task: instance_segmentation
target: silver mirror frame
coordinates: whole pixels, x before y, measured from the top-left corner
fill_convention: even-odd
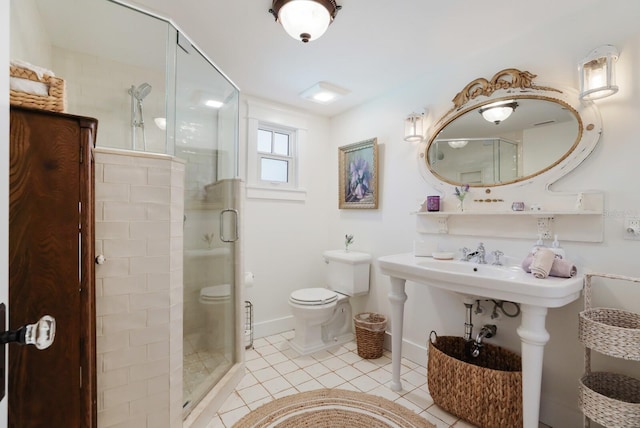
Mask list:
[[[576,89],[537,84],[533,82],[536,75],[526,71],[521,71],[512,67],[498,72],[491,79],[479,78],[469,83],[452,100],[454,106],[430,127],[426,141],[419,146],[417,157],[420,172],[424,179],[436,189],[444,193],[453,186],[458,186],[462,183],[448,181],[433,171],[428,164],[428,148],[442,129],[462,115],[481,106],[505,99],[536,98],[558,103],[569,109],[578,119],[579,135],[571,149],[561,158],[537,173],[506,183],[476,185],[477,188],[495,188],[506,189],[538,184],[545,189],[581,164],[594,149],[598,142],[602,129],[602,121],[596,105],[591,101],[580,100]]]

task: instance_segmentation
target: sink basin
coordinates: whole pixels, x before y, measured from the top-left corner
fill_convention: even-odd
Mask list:
[[[417,257],[410,253],[379,257],[378,262],[383,274],[473,296],[484,297],[550,308],[561,307],[579,298],[583,285],[582,275],[568,278],[549,277],[544,279],[538,279],[518,266],[498,266],[451,260],[441,260],[425,257]]]

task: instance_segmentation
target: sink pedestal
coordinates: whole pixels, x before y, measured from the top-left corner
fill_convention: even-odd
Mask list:
[[[402,387],[400,379],[403,320],[404,306],[407,296],[405,292],[405,280],[399,278],[391,277],[391,289],[388,297],[391,303],[391,307],[392,313],[391,318],[392,340],[392,379],[390,385],[390,389],[394,391],[400,391]],[[398,352],[398,358],[394,357],[396,352]]]
[[[521,340],[521,352],[523,376],[523,428],[534,428],[538,427],[544,347],[548,341],[550,336],[545,327],[545,321],[548,308],[521,304],[521,309],[522,313],[521,324],[516,330]]]
[[[521,347],[523,379],[523,428],[537,428],[539,424],[539,414],[544,347],[550,337],[545,327],[547,308],[522,304],[521,309],[522,320],[517,332],[521,340]],[[401,278],[391,277],[391,290],[388,295],[391,304],[392,362],[392,378],[389,384],[390,389],[394,391],[402,391],[402,385],[400,377],[401,371],[403,322],[404,306],[407,296],[405,292],[406,281]]]

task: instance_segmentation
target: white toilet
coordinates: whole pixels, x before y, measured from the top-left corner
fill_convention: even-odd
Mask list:
[[[289,301],[295,324],[295,336],[290,342],[290,347],[300,354],[305,355],[353,340],[354,336],[352,332],[352,312],[349,297],[369,293],[369,273],[371,256],[365,253],[341,250],[332,250],[323,252],[325,264],[325,288],[309,288],[297,290],[291,293]]]
[[[211,351],[219,350],[224,348],[225,328],[225,318],[227,315],[229,303],[231,296],[231,288],[230,284],[222,284],[220,285],[208,286],[201,289],[200,294],[199,301],[204,307],[206,315],[206,340],[207,348]]]

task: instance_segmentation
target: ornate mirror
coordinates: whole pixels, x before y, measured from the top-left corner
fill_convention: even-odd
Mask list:
[[[592,102],[580,102],[576,91],[534,83],[535,74],[510,68],[496,73],[491,79],[479,78],[472,81],[452,99],[454,106],[431,127],[426,146],[420,152],[420,165],[424,176],[438,187],[468,184],[473,187],[489,187],[524,184],[540,178],[548,185],[573,169],[593,150],[600,134],[600,118]]]

